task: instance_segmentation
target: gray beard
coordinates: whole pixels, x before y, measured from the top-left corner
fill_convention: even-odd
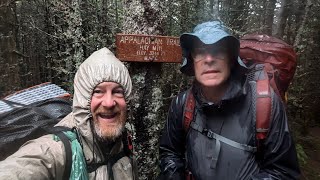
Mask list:
[[[94,123],[93,122],[94,126],[94,132],[98,140],[98,141],[109,144],[110,143],[115,142],[117,138],[118,139],[121,136],[124,130],[124,126],[120,125],[112,129],[112,134],[109,136],[103,136],[102,131],[99,126],[98,124]]]

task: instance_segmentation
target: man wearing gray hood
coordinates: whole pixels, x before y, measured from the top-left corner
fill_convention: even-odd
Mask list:
[[[108,180],[113,179],[119,180],[128,179],[133,179],[134,173],[131,159],[126,156],[120,156],[111,166],[107,163],[114,157],[122,153],[125,146],[122,141],[122,135],[124,131],[127,118],[127,102],[132,89],[132,83],[127,69],[122,62],[117,59],[109,49],[104,48],[95,52],[81,64],[75,76],[74,83],[73,110],[70,114],[60,121],[56,126],[62,126],[70,128],[75,128],[78,133],[78,141],[80,142],[86,165],[80,164],[80,171],[70,176],[76,179],[80,177],[86,177],[83,179],[104,179]],[[66,167],[66,154],[64,144],[60,141],[56,140],[52,134],[49,134],[27,142],[15,153],[0,163],[0,179],[63,179],[64,172]],[[71,161],[75,161],[74,154]],[[91,168],[86,170],[86,166]],[[73,172],[75,167],[72,165]]]
[[[177,95],[172,101],[168,114],[167,121],[160,140],[160,159],[161,177],[165,179],[182,180],[186,179],[207,180],[245,180],[250,179],[254,180],[291,179],[298,179],[300,174],[294,143],[288,129],[287,118],[284,106],[278,96],[272,92],[272,111],[268,135],[257,151],[254,105],[254,90],[246,80],[245,71],[245,66],[239,57],[239,40],[229,34],[224,25],[217,21],[198,24],[192,33],[185,33],[180,38],[180,43],[185,57],[181,70],[184,74],[195,77],[195,81],[190,89]],[[189,96],[193,96],[195,103],[191,101],[186,102]],[[189,104],[194,104],[194,108]]]

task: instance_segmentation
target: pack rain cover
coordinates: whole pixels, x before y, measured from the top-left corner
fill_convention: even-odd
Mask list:
[[[58,86],[50,83],[44,83],[8,96],[0,101],[0,161],[17,151],[22,144],[29,140],[37,138],[44,134],[48,134],[48,131],[64,117],[72,111],[71,102],[65,98],[60,98],[70,96],[69,94]]]

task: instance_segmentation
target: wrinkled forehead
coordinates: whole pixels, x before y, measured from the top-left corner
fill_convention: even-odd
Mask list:
[[[117,82],[111,81],[104,81],[102,82],[97,84],[94,88],[94,90],[97,89],[107,88],[110,89],[117,89],[119,88],[123,90],[124,88],[122,85]]]

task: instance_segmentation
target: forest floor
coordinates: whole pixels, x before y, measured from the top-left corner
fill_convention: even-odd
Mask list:
[[[304,164],[300,164],[302,172],[302,180],[319,180],[320,178],[320,126],[316,127],[310,128],[309,133],[304,139],[305,139],[301,144],[307,157],[305,162]]]

